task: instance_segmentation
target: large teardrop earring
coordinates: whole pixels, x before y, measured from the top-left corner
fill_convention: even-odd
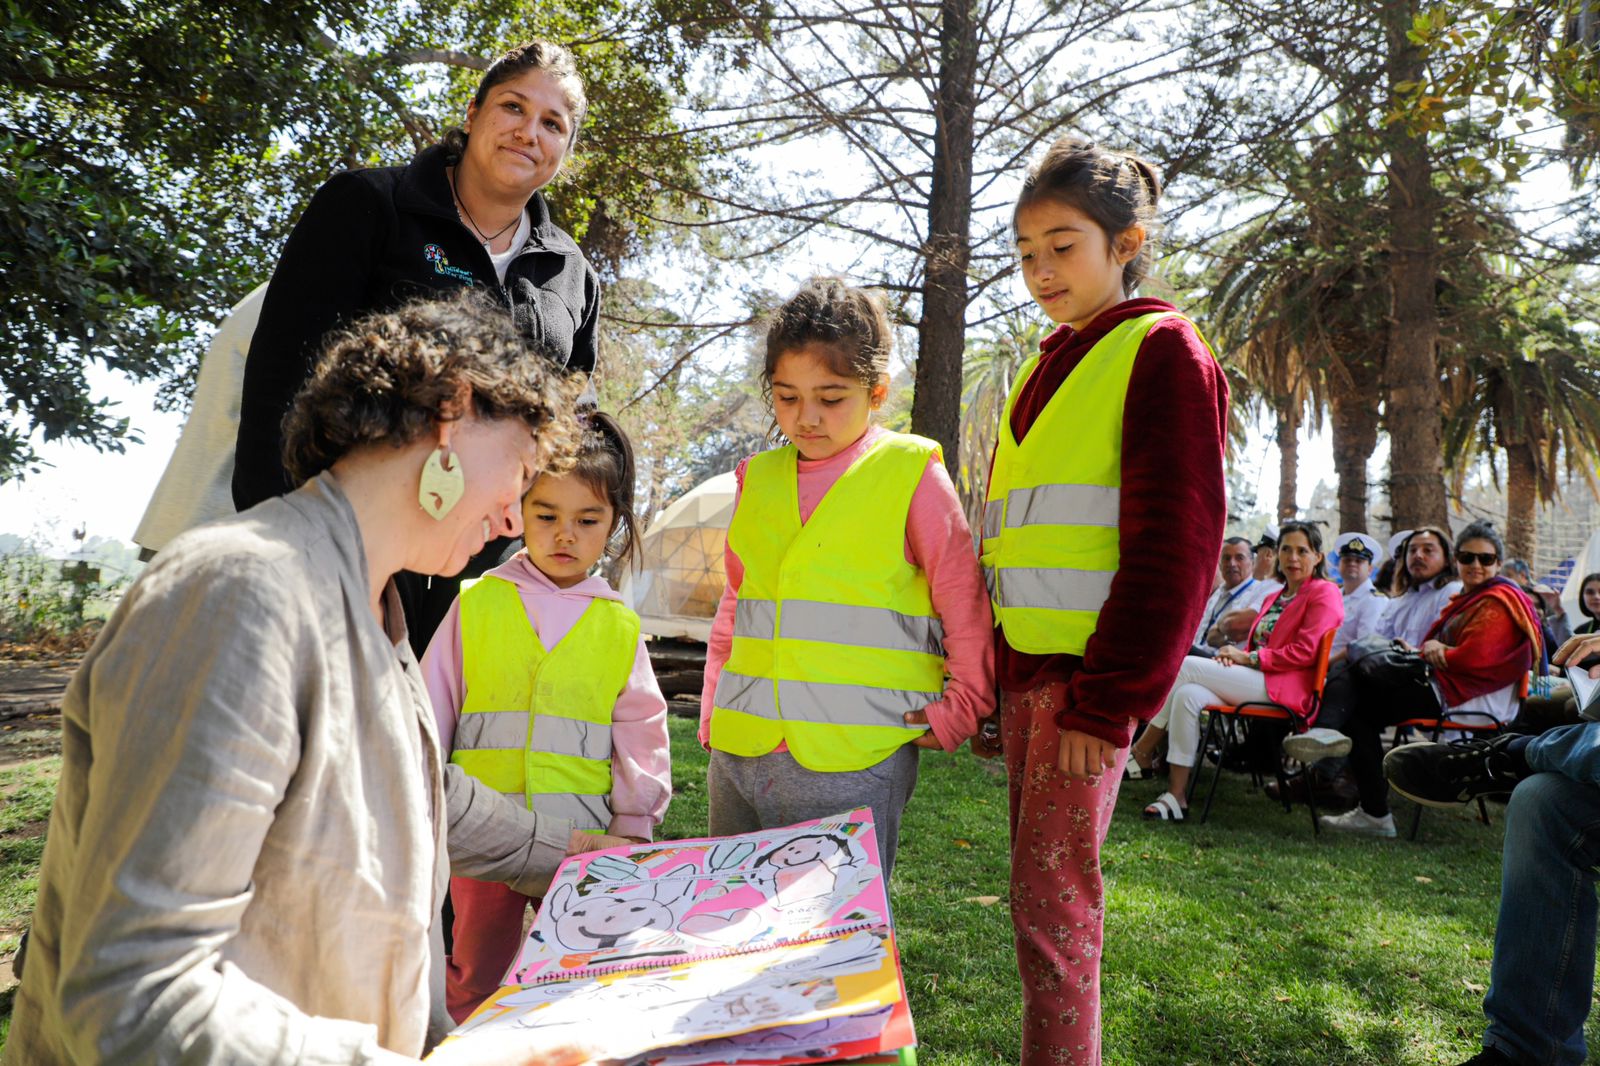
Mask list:
[[[442,520],[461,499],[465,490],[465,479],[460,456],[450,453],[447,446],[442,445],[429,453],[421,472],[418,493],[418,501],[423,510],[436,520]]]

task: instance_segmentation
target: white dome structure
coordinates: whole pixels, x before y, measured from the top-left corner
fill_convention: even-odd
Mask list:
[[[723,561],[728,527],[733,514],[736,489],[735,475],[731,470],[702,482],[668,506],[643,535],[638,554],[639,565],[624,576],[619,589],[627,603],[640,615],[643,632],[656,637],[682,637],[705,643],[726,582]]]

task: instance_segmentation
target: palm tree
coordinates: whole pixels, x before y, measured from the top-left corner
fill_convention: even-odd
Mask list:
[[[1378,441],[1389,293],[1377,234],[1381,233],[1365,138],[1345,135],[1349,117],[1337,109],[1319,121],[1305,142],[1290,140],[1263,148],[1262,167],[1275,184],[1276,211],[1232,233],[1226,246],[1213,253],[1216,279],[1207,302],[1207,318],[1249,381],[1257,409],[1271,411],[1277,426],[1281,468],[1279,514],[1286,518],[1294,513],[1298,431],[1305,423],[1320,429],[1325,411],[1331,423],[1342,529],[1366,530],[1368,498],[1367,465]]]
[[[1352,258],[1347,247],[1317,247],[1312,226],[1304,213],[1267,220],[1241,232],[1231,246],[1207,303],[1207,319],[1251,386],[1254,403],[1274,416],[1280,453],[1279,517],[1288,518],[1295,512],[1298,431],[1303,424],[1321,428],[1325,408],[1331,415],[1335,460],[1339,478],[1340,520],[1344,529],[1366,529],[1368,492],[1366,467],[1377,441],[1379,421],[1380,365],[1383,349],[1381,302],[1383,289],[1373,264],[1374,252]]]
[[[1591,471],[1600,453],[1600,342],[1590,330],[1578,329],[1568,308],[1584,296],[1574,294],[1570,272],[1542,278],[1519,275],[1510,262],[1495,262],[1500,285],[1485,288],[1488,310],[1478,316],[1470,355],[1445,384],[1444,459],[1458,490],[1467,472],[1480,459],[1488,459],[1497,486],[1501,475],[1496,453],[1503,453],[1507,504],[1505,535],[1507,550],[1512,556],[1531,557],[1537,545],[1535,518],[1538,505],[1556,498],[1561,470],[1570,475],[1580,469],[1596,488]]]

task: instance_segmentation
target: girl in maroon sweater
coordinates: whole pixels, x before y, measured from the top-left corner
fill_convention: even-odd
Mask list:
[[[1228,394],[1223,375],[1194,326],[1165,301],[1130,298],[1149,265],[1146,242],[1160,183],[1148,162],[1063,137],[1030,169],[1013,219],[1020,263],[1029,292],[1059,328],[1044,341],[1038,366],[1018,382],[1006,427],[1019,447],[1099,343],[1128,320],[1164,312],[1138,346],[1123,404],[1119,493],[1115,518],[1118,561],[1089,637],[1080,650],[1018,651],[1008,640],[1003,616],[996,634],[997,668],[1002,695],[1002,741],[1010,781],[1011,903],[1024,997],[1022,1062],[1027,1066],[1100,1063],[1099,970],[1104,902],[1099,861],[1134,725],[1156,714],[1186,652],[1209,590],[1225,522],[1223,451]],[[1009,595],[1029,598],[1026,573],[999,562],[996,603],[1004,613]],[[1059,517],[1064,555],[1076,545],[1073,516]],[[1123,329],[1097,356],[1101,363],[1127,331]],[[1080,442],[1063,438],[1056,447],[1064,457]],[[1014,471],[997,466],[993,475],[1002,487]],[[1034,521],[1025,511],[1014,524]]]

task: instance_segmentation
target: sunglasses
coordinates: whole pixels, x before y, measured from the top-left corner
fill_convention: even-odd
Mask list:
[[[1463,551],[1456,551],[1455,558],[1458,564],[1465,565],[1476,563],[1481,566],[1487,567],[1495,565],[1500,561],[1497,553],[1478,553]]]

